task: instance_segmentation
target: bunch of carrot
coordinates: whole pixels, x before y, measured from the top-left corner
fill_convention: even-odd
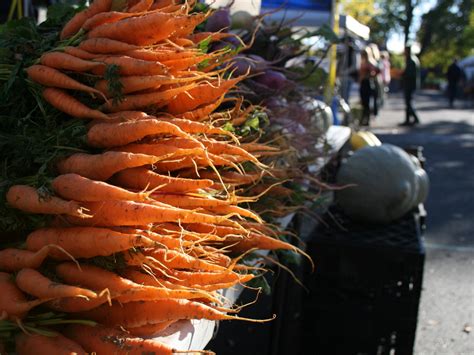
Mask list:
[[[53,337],[25,332],[16,336],[16,351],[20,354],[82,353],[113,354],[171,354],[175,350],[150,338],[179,320],[192,319],[266,321],[242,318],[235,315],[238,310],[227,304],[219,291],[254,279],[253,268],[240,263],[241,257],[255,249],[303,251],[275,236],[279,234],[256,213],[239,205],[258,199],[238,196],[235,191],[238,187],[256,185],[262,176],[272,171],[258,159],[274,149],[258,142],[241,144],[238,137],[224,128],[227,121],[238,124],[249,112],[241,108],[241,100],[227,95],[243,77],[230,77],[225,65],[231,55],[226,51],[210,54],[200,51],[200,42],[220,38],[218,33],[193,34],[195,27],[206,19],[208,13],[190,13],[195,1],[153,0],[127,1],[124,8],[116,9],[112,0],[94,0],[88,9],[76,14],[64,27],[60,35],[62,40],[76,45],[41,54],[37,64],[25,69],[30,79],[43,86],[42,97],[52,106],[68,115],[88,121],[87,143],[91,151],[72,154],[56,163],[57,176],[51,181],[52,194],[47,195],[28,185],[11,185],[6,197],[9,205],[26,213],[55,216],[52,225],[31,232],[23,242],[23,248],[2,248],[0,253],[0,320],[15,322],[22,328],[22,320],[38,307],[46,307],[74,318],[96,321],[99,326],[73,325],[61,330]],[[224,103],[225,110],[216,111]]]

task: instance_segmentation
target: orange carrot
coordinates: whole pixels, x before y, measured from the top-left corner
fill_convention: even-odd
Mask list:
[[[119,68],[119,74],[125,76],[129,76],[136,75],[140,76],[153,75],[168,74],[168,67],[159,62],[147,61],[130,57],[123,55],[114,55],[116,56],[99,57],[93,60],[99,62],[104,63],[108,65],[117,65]],[[104,75],[106,67],[102,65],[93,69],[92,72],[97,75]]]
[[[122,146],[134,142],[151,135],[172,135],[180,137],[189,137],[189,135],[173,124],[168,122],[152,119],[140,120],[117,123],[99,123],[90,128],[87,134],[87,141],[89,145],[93,147],[108,148]]]
[[[44,99],[50,104],[58,110],[77,118],[88,119],[107,120],[108,116],[101,112],[97,110],[92,109],[83,104],[79,101],[62,90],[49,87],[51,88],[45,88],[42,93]]]
[[[75,34],[79,30],[86,20],[97,13],[109,11],[112,5],[113,0],[96,0],[86,9],[74,15],[72,19],[64,26],[60,34],[60,39],[62,40],[67,38]]]
[[[138,154],[119,152],[110,151],[101,154],[93,155],[81,153],[76,153],[57,163],[57,168],[60,174],[75,173],[90,179],[105,181],[118,172],[126,169],[155,163],[158,159],[156,157],[142,154]]]
[[[53,196],[41,196],[35,188],[25,185],[15,185],[10,187],[6,195],[6,198],[9,205],[13,207],[29,213],[54,214],[63,214],[72,215],[81,218],[89,217],[84,212],[84,208],[80,206],[77,202],[64,200]]]
[[[29,251],[37,251],[47,245],[56,245],[68,252],[70,256],[58,250],[50,250],[49,255],[56,259],[62,260],[69,259],[71,255],[75,258],[89,258],[97,256],[106,256],[111,255],[117,252],[124,251],[138,247],[153,247],[156,243],[145,236],[136,234],[126,234],[103,228],[89,227],[72,227],[68,228],[44,228],[38,229],[29,234],[26,241],[26,246]]]
[[[114,299],[122,303],[134,301],[144,301],[170,298],[183,299],[203,298],[216,300],[207,293],[197,290],[188,289],[186,290],[173,290],[161,287],[141,285],[106,270],[90,265],[82,265],[80,272],[74,263],[64,263],[56,266],[56,271],[59,276],[67,282],[73,284],[79,284],[89,288],[98,290],[106,288],[113,294],[117,295]]]
[[[53,354],[58,355],[70,355],[74,354],[79,355],[86,355],[85,350],[80,345],[68,338],[67,338],[60,334],[53,336],[47,336],[38,334],[20,333],[15,336],[16,353],[19,355],[29,355],[33,354],[38,355],[49,355]]]
[[[92,88],[77,81],[64,74],[56,69],[41,65],[34,65],[27,68],[26,71],[29,77],[33,80],[44,86],[56,87],[58,88],[76,90],[88,92],[92,94],[96,94],[101,96],[107,101],[103,93],[96,89]]]
[[[153,5],[151,6],[150,10],[162,9],[169,6],[175,5],[176,0],[155,0]]]
[[[69,54],[62,52],[48,52],[43,54],[40,58],[40,64],[57,69],[67,70],[79,72],[85,72],[90,71],[95,68],[101,67],[104,68],[104,63],[90,61],[78,58]]]
[[[232,87],[245,78],[245,76],[242,76],[227,80],[222,80],[211,82],[206,82],[196,87],[189,90],[186,94],[182,93],[168,103],[167,108],[169,113],[174,114],[180,114],[195,109],[199,106],[213,102],[220,97]]]
[[[111,112],[116,112],[121,111],[143,109],[152,106],[158,105],[162,105],[170,100],[175,100],[172,98],[179,96],[179,95],[188,91],[197,86],[196,82],[185,86],[181,86],[164,91],[156,91],[148,93],[139,94],[133,95],[128,95],[124,96],[122,101],[118,104],[112,103],[108,103],[103,106],[105,110],[106,109]]]
[[[110,302],[110,300],[114,295],[107,292],[102,292],[98,297],[91,299],[82,298],[74,297],[69,297],[61,298],[49,301],[44,305],[51,309],[59,312],[72,313],[87,311],[96,308],[101,305],[107,302]]]
[[[155,200],[167,204],[182,208],[205,208],[215,206],[229,205],[230,202],[223,200],[218,199],[211,197],[202,198],[194,196],[185,195],[179,194],[171,194],[155,193],[150,196]]]
[[[56,194],[64,198],[79,201],[90,201],[113,200],[121,200],[144,201],[148,199],[151,192],[132,192],[127,190],[104,182],[92,180],[81,176],[77,174],[66,174],[57,176],[52,182],[52,186]]]
[[[185,51],[183,50],[178,51],[176,50],[161,50],[135,49],[137,50],[132,50],[122,53],[125,55],[135,58],[150,61],[157,61],[161,62],[170,60],[174,60],[192,57],[200,54],[190,49]]]
[[[57,283],[52,281],[34,269],[24,268],[17,273],[15,281],[18,287],[23,291],[40,299],[47,299],[67,297],[78,297],[95,298],[98,296],[95,292],[88,289]]]
[[[50,252],[51,246],[46,246],[34,252],[27,250],[8,248],[0,250],[0,270],[11,271],[18,271],[24,268],[38,268],[46,258]]]
[[[104,201],[100,202],[83,202],[84,206],[88,208],[93,217],[86,219],[74,217],[67,218],[69,221],[76,224],[90,226],[134,226],[160,222],[173,222],[180,221],[184,223],[191,223],[196,222],[222,224],[224,225],[239,226],[236,222],[230,220],[224,216],[215,216],[193,212],[186,210],[175,208],[167,208],[159,206],[136,202],[128,201]]]
[[[139,47],[115,40],[110,39],[106,38],[91,38],[83,41],[77,47],[88,52],[96,54],[106,54],[121,53],[127,51],[138,49]]]
[[[140,337],[150,337],[155,336],[161,332],[166,329],[171,325],[175,323],[177,321],[172,320],[171,321],[167,321],[156,323],[157,324],[145,325],[140,327],[128,328],[126,331],[132,335]]]
[[[126,332],[101,326],[97,326],[93,327],[76,324],[68,326],[64,332],[68,337],[79,344],[89,353],[123,355],[142,355],[146,354],[167,355],[171,355],[175,353],[171,347],[163,343],[150,339],[144,339],[131,336]]]
[[[185,112],[180,114],[176,115],[177,118],[181,118],[186,119],[193,121],[201,121],[208,118],[208,116],[218,108],[221,104],[224,98],[225,94],[223,94],[222,96],[215,101],[208,104],[203,104],[205,105],[200,106],[194,110]]]
[[[143,254],[146,256],[153,258],[153,261],[157,261],[159,265],[163,265],[168,268],[175,269],[189,269],[207,271],[227,271],[227,268],[210,262],[205,260],[196,258],[178,251],[172,250],[160,249],[156,248],[154,249],[144,249]],[[133,262],[133,256],[125,258],[127,259],[125,260]]]
[[[222,32],[197,32],[188,36],[188,40],[189,38],[193,43],[197,44],[205,40],[208,40],[212,42],[222,40],[226,38],[233,37],[237,37],[236,35],[232,33]]]
[[[99,26],[107,23],[111,23],[119,21],[126,18],[136,16],[136,14],[133,14],[124,12],[110,11],[106,11],[108,12],[103,12],[95,14],[94,16],[90,17],[86,20],[82,26],[82,29],[86,31],[90,31]]]
[[[142,46],[154,44],[167,38],[174,32],[176,28],[173,24],[175,20],[173,15],[159,12],[153,12],[140,16],[127,18],[117,22],[104,24],[99,26],[88,32],[88,38],[92,38],[103,37],[117,40],[128,43]]]
[[[73,56],[81,59],[88,60],[95,59],[103,55],[90,53],[82,49],[81,49],[77,47],[67,46],[63,48],[64,52]]]
[[[103,305],[94,310],[82,313],[82,315],[88,318],[99,321],[103,324],[112,326],[135,327],[166,321],[184,319],[188,319],[233,320],[244,320],[258,322],[263,322],[260,320],[255,320],[228,315],[211,307],[197,302],[180,299],[167,299],[162,300],[143,302],[132,302],[121,305],[115,303],[111,306]]]
[[[129,188],[142,189],[148,188],[153,189],[160,187],[158,191],[167,192],[174,192],[178,193],[191,192],[210,187],[213,183],[212,180],[204,179],[194,179],[176,178],[158,174],[148,169],[141,167],[123,170],[117,173],[114,178],[114,181],[121,186],[124,186]]]
[[[178,77],[160,75],[148,75],[146,76],[128,76],[122,77],[118,80],[123,87],[121,93],[126,94],[144,90],[149,89],[157,89],[162,85],[180,83],[197,81],[202,77],[198,76]],[[110,97],[111,95],[108,91],[108,87],[109,83],[107,80],[101,80],[96,83],[95,88]]]
[[[15,284],[11,274],[0,272],[0,319],[5,319],[16,320],[24,318],[30,310],[38,305],[49,300],[41,300],[27,301],[25,296]]]
[[[133,13],[147,11],[153,4],[154,0],[142,0],[138,2],[129,9],[128,12]]]
[[[196,26],[205,21],[207,17],[212,13],[210,12],[207,13],[199,12],[197,13],[193,13],[187,16],[183,16],[175,17],[172,22],[175,27],[175,31],[172,34],[174,38],[181,37],[185,37],[193,32]]]

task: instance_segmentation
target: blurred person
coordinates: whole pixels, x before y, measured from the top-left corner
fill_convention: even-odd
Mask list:
[[[383,95],[385,95],[388,93],[391,80],[391,70],[390,57],[388,51],[382,51],[381,54],[381,75],[383,86]]]
[[[449,107],[452,108],[454,105],[454,101],[456,97],[458,85],[462,78],[463,74],[462,70],[457,62],[457,57],[453,61],[448,68],[446,75],[448,82],[448,87],[447,87],[449,103]]]
[[[376,76],[380,71],[373,57],[371,48],[367,46],[361,53],[361,61],[359,71],[359,83],[360,85],[359,90],[362,107],[363,108],[362,112],[361,125],[369,126],[370,122],[370,116],[371,112],[370,108],[371,98],[373,98],[376,89],[375,85]]]
[[[342,69],[340,74],[342,78],[341,83],[341,95],[346,102],[349,103],[350,99],[351,90],[353,83],[357,82],[359,73],[360,63],[360,54],[358,51],[356,44],[353,40],[349,38],[347,44],[347,51],[345,61],[344,59],[345,68]]]
[[[412,99],[413,101],[413,95],[420,85],[420,66],[418,58],[412,54],[411,46],[407,46],[405,49],[405,68],[402,75],[402,85],[404,93],[406,111],[405,109],[405,121],[400,125],[405,126],[419,124],[420,122],[417,114],[413,106]],[[413,121],[411,121],[411,117],[413,117]]]
[[[375,63],[379,70],[374,78],[374,92],[372,93],[373,103],[373,107],[372,111],[375,119],[378,115],[379,108],[383,106],[383,83],[381,73],[382,68],[381,55],[380,51],[376,43],[370,43],[369,46],[371,50],[373,59]]]

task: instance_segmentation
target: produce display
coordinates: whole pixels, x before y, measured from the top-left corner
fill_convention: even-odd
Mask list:
[[[428,196],[429,182],[427,173],[421,166],[417,158],[411,156],[399,147],[389,144],[367,146],[357,150],[343,162],[337,173],[337,183],[350,187],[336,191],[336,200],[345,212],[350,216],[360,220],[379,223],[388,223],[401,217],[419,204],[424,202]]]
[[[282,153],[281,145],[248,133],[264,115],[262,108],[237,94],[236,85],[250,77],[250,70],[238,71],[233,60],[248,44],[233,34],[217,30],[210,19],[212,12],[193,1],[155,0],[95,0],[87,7],[72,8],[60,5],[50,8],[47,21],[37,26],[31,19],[12,21],[0,27],[0,81],[2,92],[0,129],[2,161],[0,195],[1,229],[0,252],[0,347],[21,354],[95,353],[100,354],[170,354],[177,351],[152,338],[177,321],[187,319],[234,320],[261,322],[273,319],[249,319],[238,316],[239,307],[227,303],[219,290],[247,283],[262,273],[262,268],[246,259],[256,249],[287,250],[306,256],[303,251],[281,238],[282,232],[248,207],[270,190],[275,191],[290,177],[289,170],[270,163]],[[210,48],[225,37],[238,42],[236,47]],[[266,84],[263,78],[254,81]]]

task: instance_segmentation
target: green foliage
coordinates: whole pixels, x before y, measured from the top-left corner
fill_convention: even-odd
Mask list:
[[[25,184],[41,188],[45,196],[48,196],[49,181],[55,175],[54,166],[55,161],[73,152],[85,150],[84,139],[86,129],[83,121],[72,119],[44,102],[41,93],[41,87],[28,79],[24,69],[37,62],[40,54],[54,49],[61,45],[58,34],[61,27],[79,8],[59,4],[50,8],[48,20],[38,26],[29,18],[10,21],[0,26],[0,107],[0,174],[0,231],[25,231],[43,225],[47,219],[42,216],[29,215],[10,208],[5,202],[5,193],[12,184]]]
[[[461,58],[474,53],[474,9],[470,0],[440,0],[436,6],[423,16],[418,38],[421,44],[421,51],[420,55],[422,64],[427,67],[434,68],[438,68],[438,73],[444,73],[454,57]]]

